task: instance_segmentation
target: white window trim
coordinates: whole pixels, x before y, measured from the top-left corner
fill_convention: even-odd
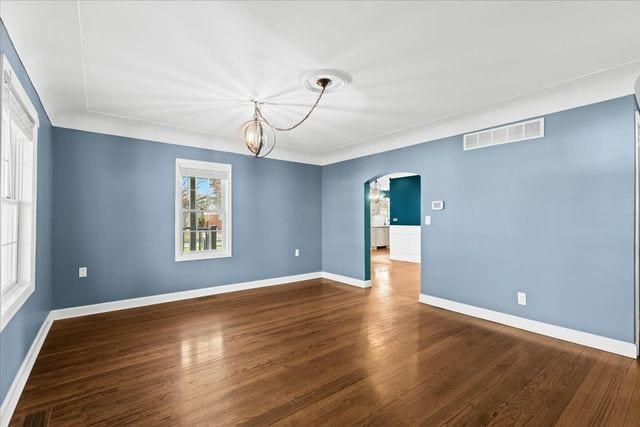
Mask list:
[[[0,76],[2,85],[8,80],[17,96],[35,123],[33,135],[33,205],[32,209],[31,278],[29,282],[17,284],[2,296],[0,303],[0,333],[28,299],[35,290],[36,272],[36,263],[37,199],[37,171],[38,135],[39,121],[37,112],[30,99],[16,75],[5,55],[0,55]],[[2,109],[0,106],[0,127],[2,122]],[[0,97],[4,97],[5,92],[2,89]],[[5,102],[2,98],[0,101]]]
[[[185,261],[224,258],[232,256],[232,165],[225,164],[176,158],[176,162],[175,195],[174,193],[175,207],[175,262]],[[182,214],[181,195],[182,189],[181,176],[181,168],[187,168],[207,170],[226,173],[228,177],[224,191],[224,216],[223,220],[225,245],[224,250],[218,251],[205,251],[196,253],[184,254],[182,243]]]

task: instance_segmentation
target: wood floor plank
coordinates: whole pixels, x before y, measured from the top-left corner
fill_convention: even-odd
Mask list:
[[[461,315],[418,303],[420,265],[389,261],[387,251],[373,251],[372,289],[359,289],[323,279],[55,321],[33,368],[12,420],[12,425],[97,425],[270,425],[492,425],[640,425],[640,367],[637,361]]]

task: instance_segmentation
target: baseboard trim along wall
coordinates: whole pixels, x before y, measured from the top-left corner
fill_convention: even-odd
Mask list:
[[[321,278],[322,274],[321,271],[303,274],[279,277],[239,283],[215,286],[184,291],[149,296],[74,307],[53,310],[55,320],[70,318],[119,310],[195,298],[225,293],[279,285],[295,282]]]
[[[590,347],[632,358],[637,358],[637,350],[635,344],[597,335],[562,327],[503,313],[457,302],[420,293],[419,299],[421,303],[441,308],[474,317],[517,328],[542,335]]]
[[[119,310],[188,299],[219,294],[279,285],[320,278],[325,278],[353,286],[364,288],[371,287],[370,282],[336,274],[323,272],[314,272],[303,274],[224,285],[215,286],[178,292],[121,300],[89,305],[53,310],[54,320],[64,319]]]
[[[331,280],[343,283],[349,285],[361,288],[371,288],[371,280],[362,280],[350,277],[332,273],[322,272],[322,277]]]
[[[9,425],[12,416],[19,399],[42,346],[53,322],[54,317],[51,311],[45,319],[31,345],[25,357],[8,390],[0,408],[0,426],[5,427]]]

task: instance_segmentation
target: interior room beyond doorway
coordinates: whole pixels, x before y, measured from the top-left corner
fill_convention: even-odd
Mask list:
[[[380,177],[371,182],[369,188],[370,212],[371,270],[372,286],[392,288],[401,286],[410,292],[419,290],[421,254],[420,191],[420,175],[408,173],[395,173]]]

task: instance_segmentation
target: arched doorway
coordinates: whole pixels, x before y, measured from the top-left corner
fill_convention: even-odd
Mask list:
[[[418,174],[407,172],[397,172],[375,176],[364,183],[364,240],[365,278],[375,290],[383,292],[397,292],[417,298],[419,294],[422,244],[421,211],[421,178]]]

